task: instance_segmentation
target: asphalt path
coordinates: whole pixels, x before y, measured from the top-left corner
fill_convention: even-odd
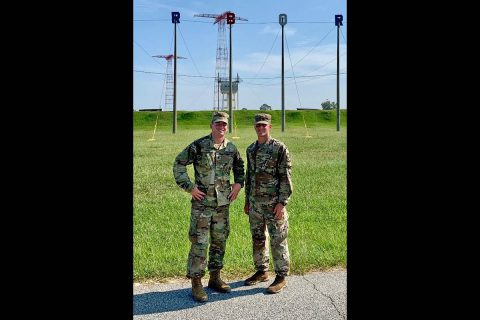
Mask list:
[[[192,320],[201,319],[215,320],[234,319],[326,319],[331,320],[346,319],[346,282],[347,274],[345,269],[320,272],[316,272],[303,275],[293,275],[287,277],[287,286],[280,292],[276,294],[269,294],[264,291],[274,279],[274,274],[268,282],[263,282],[253,286],[243,286],[243,279],[227,281],[232,288],[231,293],[218,293],[206,287],[208,280],[208,275],[201,280],[208,295],[208,302],[202,303],[194,301],[191,294],[191,284],[189,280],[182,280],[171,283],[165,283],[133,284],[133,319],[188,319]]]

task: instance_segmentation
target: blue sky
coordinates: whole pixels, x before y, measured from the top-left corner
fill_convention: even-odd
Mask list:
[[[192,1],[170,0],[133,0],[133,50],[134,109],[165,107],[165,76],[167,64],[165,59],[154,58],[150,56],[173,54],[173,43],[174,25],[171,21],[171,12],[180,11],[180,22],[177,26],[177,55],[188,59],[177,59],[177,110],[213,110],[218,27],[212,19],[193,16],[200,13],[219,14],[229,10],[249,21],[237,21],[232,27],[232,75],[238,74],[241,80],[238,91],[238,107],[256,110],[265,102],[275,110],[281,110],[281,27],[278,22],[280,13],[287,13],[287,24],[284,28],[285,107],[289,111],[299,107],[310,108],[321,108],[320,104],[325,100],[336,101],[337,45],[337,29],[334,23],[334,15],[343,14],[343,24],[340,28],[340,106],[347,109],[346,88],[347,70],[346,63],[347,21],[346,0],[214,0]],[[226,24],[227,49],[229,37],[229,28]]]

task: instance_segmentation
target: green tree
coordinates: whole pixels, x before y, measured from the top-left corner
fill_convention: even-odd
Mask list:
[[[260,110],[273,110],[270,108],[272,107],[266,104],[262,104],[260,107]]]
[[[337,108],[337,104],[334,102],[332,102],[327,99],[327,100],[321,103],[322,109],[325,110],[333,110]]]

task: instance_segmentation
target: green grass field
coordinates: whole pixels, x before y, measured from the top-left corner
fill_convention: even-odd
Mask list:
[[[322,270],[334,267],[346,267],[346,110],[341,110],[341,130],[336,132],[336,111],[286,111],[285,132],[281,132],[281,111],[269,111],[273,118],[271,136],[282,141],[288,146],[292,160],[293,193],[287,208],[289,215],[289,247],[291,259],[291,274],[302,274],[315,270]],[[134,282],[142,282],[150,280],[162,282],[170,278],[185,277],[186,263],[189,247],[188,233],[190,209],[190,195],[179,188],[174,181],[172,167],[174,159],[179,152],[195,139],[208,134],[211,111],[177,112],[177,132],[172,134],[172,112],[134,112]],[[222,274],[227,279],[243,278],[253,272],[251,240],[247,216],[243,213],[244,193],[243,188],[237,200],[230,206],[231,233],[227,241],[227,247]],[[236,144],[246,162],[245,151],[248,145],[256,140],[253,124],[253,117],[257,110],[236,111],[234,119],[235,130],[226,136]],[[193,180],[193,167],[189,165],[189,176]],[[153,135],[156,120],[157,124],[155,135]],[[234,134],[240,138],[231,139]]]

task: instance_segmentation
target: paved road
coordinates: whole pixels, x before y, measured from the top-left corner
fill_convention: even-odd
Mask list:
[[[331,320],[346,319],[346,270],[336,270],[332,271],[311,273],[303,276],[287,276],[287,287],[277,294],[266,294],[265,290],[275,277],[271,276],[270,281],[251,286],[243,286],[243,280],[232,281],[228,282],[232,289],[231,293],[218,293],[206,288],[210,300],[205,303],[195,302],[191,295],[191,286],[189,281],[181,281],[176,283],[158,284],[134,284],[133,289],[133,315],[135,320],[146,319],[186,319],[195,320],[206,319],[210,320],[239,319],[296,319],[326,319]],[[202,281],[205,287],[209,277],[205,277]]]

